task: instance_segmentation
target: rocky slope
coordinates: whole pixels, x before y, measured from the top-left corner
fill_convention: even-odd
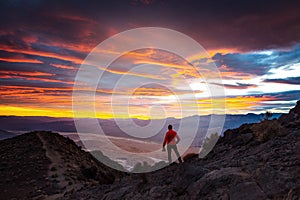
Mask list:
[[[69,192],[77,191],[84,187],[88,187],[93,185],[106,184],[110,184],[122,176],[122,174],[105,166],[88,153],[83,151],[71,140],[56,133],[48,132],[32,132],[9,139],[4,140],[0,142],[0,188],[1,192],[0,199],[55,199],[60,197]]]
[[[296,106],[292,109],[290,111],[288,114],[284,114],[279,118],[279,122],[283,125],[288,128],[294,128],[299,129],[300,125],[300,101],[298,101]]]
[[[173,164],[163,169],[147,174],[132,174],[109,186],[105,185],[99,185],[79,191],[75,191],[72,193],[67,193],[63,199],[175,199],[254,199],[286,199],[291,200],[300,198],[300,155],[299,151],[300,147],[299,137],[300,129],[298,122],[300,114],[300,100],[294,109],[291,110],[289,114],[283,116],[278,120],[266,120],[256,124],[246,124],[236,129],[228,130],[222,139],[221,137],[213,150],[204,159],[200,159],[197,155],[189,156],[183,164]]]
[[[30,133],[6,140],[0,141],[0,167],[1,173],[0,181],[1,199],[90,199],[247,199],[284,199],[291,200],[300,198],[300,152],[299,131],[300,100],[296,106],[289,114],[281,116],[278,120],[265,120],[257,124],[246,124],[236,129],[225,131],[224,137],[220,138],[214,148],[205,158],[201,159],[196,155],[188,155],[183,164],[173,164],[160,170],[145,174],[126,174],[111,169],[100,163],[89,154],[83,151],[71,140],[54,133],[44,132],[36,132]]]

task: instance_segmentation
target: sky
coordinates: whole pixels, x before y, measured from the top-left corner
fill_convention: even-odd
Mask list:
[[[72,102],[72,95],[76,75],[84,60],[97,45],[108,38],[126,30],[143,27],[163,27],[184,33],[202,45],[208,53],[206,57],[194,58],[193,62],[200,62],[204,65],[213,62],[219,70],[225,94],[225,113],[230,114],[263,113],[267,110],[273,112],[288,112],[300,98],[300,5],[299,1],[257,0],[232,1],[160,0],[78,1],[7,0],[0,3],[0,115],[68,117],[73,117]],[[184,117],[194,115],[218,114],[212,107],[212,100],[205,81],[186,60],[172,53],[156,49],[141,49],[124,54],[116,60],[106,69],[93,65],[104,72],[95,94],[95,99],[82,99],[88,103],[95,103],[95,112],[84,108],[77,117],[120,118],[136,117],[141,118]],[[93,92],[82,84],[79,89],[83,94]],[[106,50],[113,54],[115,49],[111,47]]]

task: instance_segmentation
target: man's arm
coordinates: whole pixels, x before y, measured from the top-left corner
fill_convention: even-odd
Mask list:
[[[163,145],[163,149],[165,147],[167,139],[167,132],[164,138]]]

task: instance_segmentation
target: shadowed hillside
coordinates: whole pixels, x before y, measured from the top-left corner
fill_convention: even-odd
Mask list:
[[[299,152],[300,146],[299,138],[300,120],[300,100],[289,114],[283,115],[278,119],[265,120],[255,124],[245,124],[236,129],[228,130],[224,133],[224,137],[220,138],[214,148],[203,160],[196,155],[187,155],[183,164],[173,164],[157,171],[145,174],[127,174],[118,172],[103,165],[88,153],[81,150],[73,141],[55,133],[47,132],[32,132],[6,140],[0,141],[1,168],[0,187],[2,193],[1,198],[8,199],[14,198],[21,199],[43,198],[66,199],[247,199],[283,199],[292,200],[300,198],[300,156]]]
[[[58,198],[67,192],[71,192],[75,190],[79,190],[85,187],[101,184],[110,184],[124,174],[118,172],[105,166],[88,153],[83,151],[71,140],[56,133],[48,132],[32,132],[9,139],[0,142],[0,171],[1,169],[0,181],[1,199],[30,199],[35,197],[44,198]]]

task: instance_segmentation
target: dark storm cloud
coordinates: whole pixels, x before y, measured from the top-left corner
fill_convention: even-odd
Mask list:
[[[37,71],[47,72],[47,70],[41,69],[41,65],[37,64],[30,63],[32,64],[24,63],[18,63],[4,62],[0,62],[1,70],[2,71],[26,71],[28,72],[35,71],[39,70]]]
[[[50,45],[54,42],[59,43],[59,42],[68,43],[88,43],[85,45],[90,45],[90,43],[96,43],[92,40],[100,41],[107,37],[108,28],[110,23],[109,16],[105,17],[107,19],[102,19],[101,15],[99,16],[105,6],[101,5],[96,6],[101,10],[95,10],[93,4],[82,2],[84,1],[41,1],[33,6],[29,1],[19,1],[14,4],[7,2],[1,2],[1,29],[2,35],[8,36],[14,35],[18,38],[23,35],[34,35],[37,39],[39,43],[45,43]]]
[[[268,79],[264,80],[264,82],[279,83],[287,84],[291,84],[300,85],[300,77],[289,77],[285,79]]]
[[[227,89],[245,89],[257,87],[257,85],[253,84],[246,84],[240,83],[236,83],[236,85],[230,84],[224,84],[214,83],[210,83],[212,84],[224,87]]]
[[[0,41],[2,45],[13,46],[17,48],[23,49],[27,49],[28,47],[27,43],[21,39],[17,36],[15,36],[19,34],[15,33],[17,34],[10,34],[2,33],[1,35],[1,39]],[[1,30],[0,32],[1,34]],[[16,32],[18,32],[17,30]]]
[[[224,84],[224,87],[230,89],[245,89],[249,88],[258,87],[256,85],[252,84],[247,84],[237,83],[237,85]]]
[[[38,0],[30,1],[15,0],[0,2],[0,47],[4,47],[0,53],[0,57],[5,58],[11,56],[5,50],[27,50],[19,53],[26,57],[40,60],[49,66],[53,62],[57,64],[78,65],[91,49],[110,35],[130,28],[144,26],[161,26],[181,31],[196,39],[207,48],[236,48],[242,50],[266,49],[276,47],[288,47],[292,44],[299,42],[300,26],[299,5],[298,1],[280,1],[276,0],[258,1],[234,1],[230,0],[222,1],[198,1],[194,0],[184,1],[177,0],[173,1],[164,0],[148,1],[137,0],[131,1],[97,1],[93,0],[86,2],[77,0],[73,1],[42,1]],[[222,55],[217,53],[214,58],[218,65],[226,64],[233,70],[251,74],[262,75],[267,72],[274,60],[281,65],[287,62],[300,62],[299,47],[287,53],[283,52],[273,55],[274,59],[267,55],[240,53]],[[36,65],[27,65],[26,70],[36,70]],[[49,68],[39,68],[42,71]],[[55,58],[52,54],[59,55]]]
[[[39,40],[45,42],[49,41],[69,42],[73,43],[84,42],[88,42],[90,46],[95,45],[113,33],[135,27],[146,26],[160,26],[170,28],[181,31],[191,36],[196,39],[207,48],[236,48],[242,50],[265,49],[271,48],[284,47],[300,42],[300,17],[299,13],[300,5],[299,1],[286,1],[272,0],[260,1],[256,0],[234,1],[230,0],[220,1],[198,1],[194,0],[184,1],[177,0],[173,1],[164,0],[158,1],[137,1],[76,1],[5,1],[1,2],[1,30],[13,32],[17,35],[17,31],[37,35]]]

